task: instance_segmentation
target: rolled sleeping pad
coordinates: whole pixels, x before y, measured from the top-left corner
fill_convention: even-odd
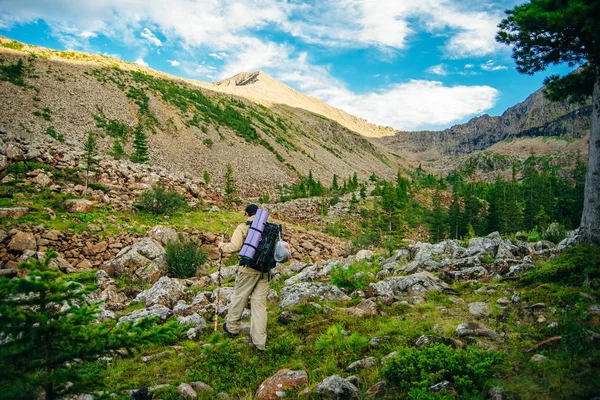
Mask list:
[[[266,223],[269,216],[269,211],[262,209],[258,209],[252,222],[249,230],[239,255],[250,259],[254,259],[254,256],[262,235]]]

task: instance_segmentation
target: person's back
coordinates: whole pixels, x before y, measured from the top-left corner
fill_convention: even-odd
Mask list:
[[[253,345],[260,350],[264,350],[267,336],[266,330],[267,322],[267,318],[266,299],[269,287],[268,274],[264,274],[257,270],[246,266],[240,265],[237,272],[234,292],[227,317],[227,321],[223,325],[224,330],[228,333],[234,335],[238,335],[241,322],[241,317],[249,297],[251,301],[251,328],[250,333]],[[250,229],[248,222],[252,222],[258,209],[257,205],[251,204],[245,208],[245,213],[248,217],[247,223],[243,223],[238,226],[232,235],[231,241],[227,243],[219,243],[219,249],[224,252],[229,253],[237,252],[242,248],[245,239]]]

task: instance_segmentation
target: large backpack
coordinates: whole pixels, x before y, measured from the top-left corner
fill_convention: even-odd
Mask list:
[[[239,264],[247,266],[264,273],[269,271],[277,265],[274,256],[275,246],[278,240],[280,240],[281,234],[281,225],[266,222],[264,225],[264,229],[262,233],[260,241],[252,258],[244,256],[242,256]],[[251,222],[247,222],[247,225],[251,225]]]

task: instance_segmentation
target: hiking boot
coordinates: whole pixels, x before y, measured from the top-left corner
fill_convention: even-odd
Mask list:
[[[228,335],[233,337],[238,335],[240,333],[234,333],[230,332],[227,328],[227,324],[225,321],[223,324],[223,328],[224,332],[228,334]]]

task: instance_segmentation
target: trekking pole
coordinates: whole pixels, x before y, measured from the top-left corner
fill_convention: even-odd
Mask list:
[[[215,305],[214,328],[214,332],[216,332],[218,328],[218,319],[219,301],[221,285],[221,279],[222,257],[223,253],[220,247],[219,249],[218,269],[217,280],[218,285]],[[223,243],[224,235],[229,231],[228,227],[225,232],[221,234],[220,242]]]

